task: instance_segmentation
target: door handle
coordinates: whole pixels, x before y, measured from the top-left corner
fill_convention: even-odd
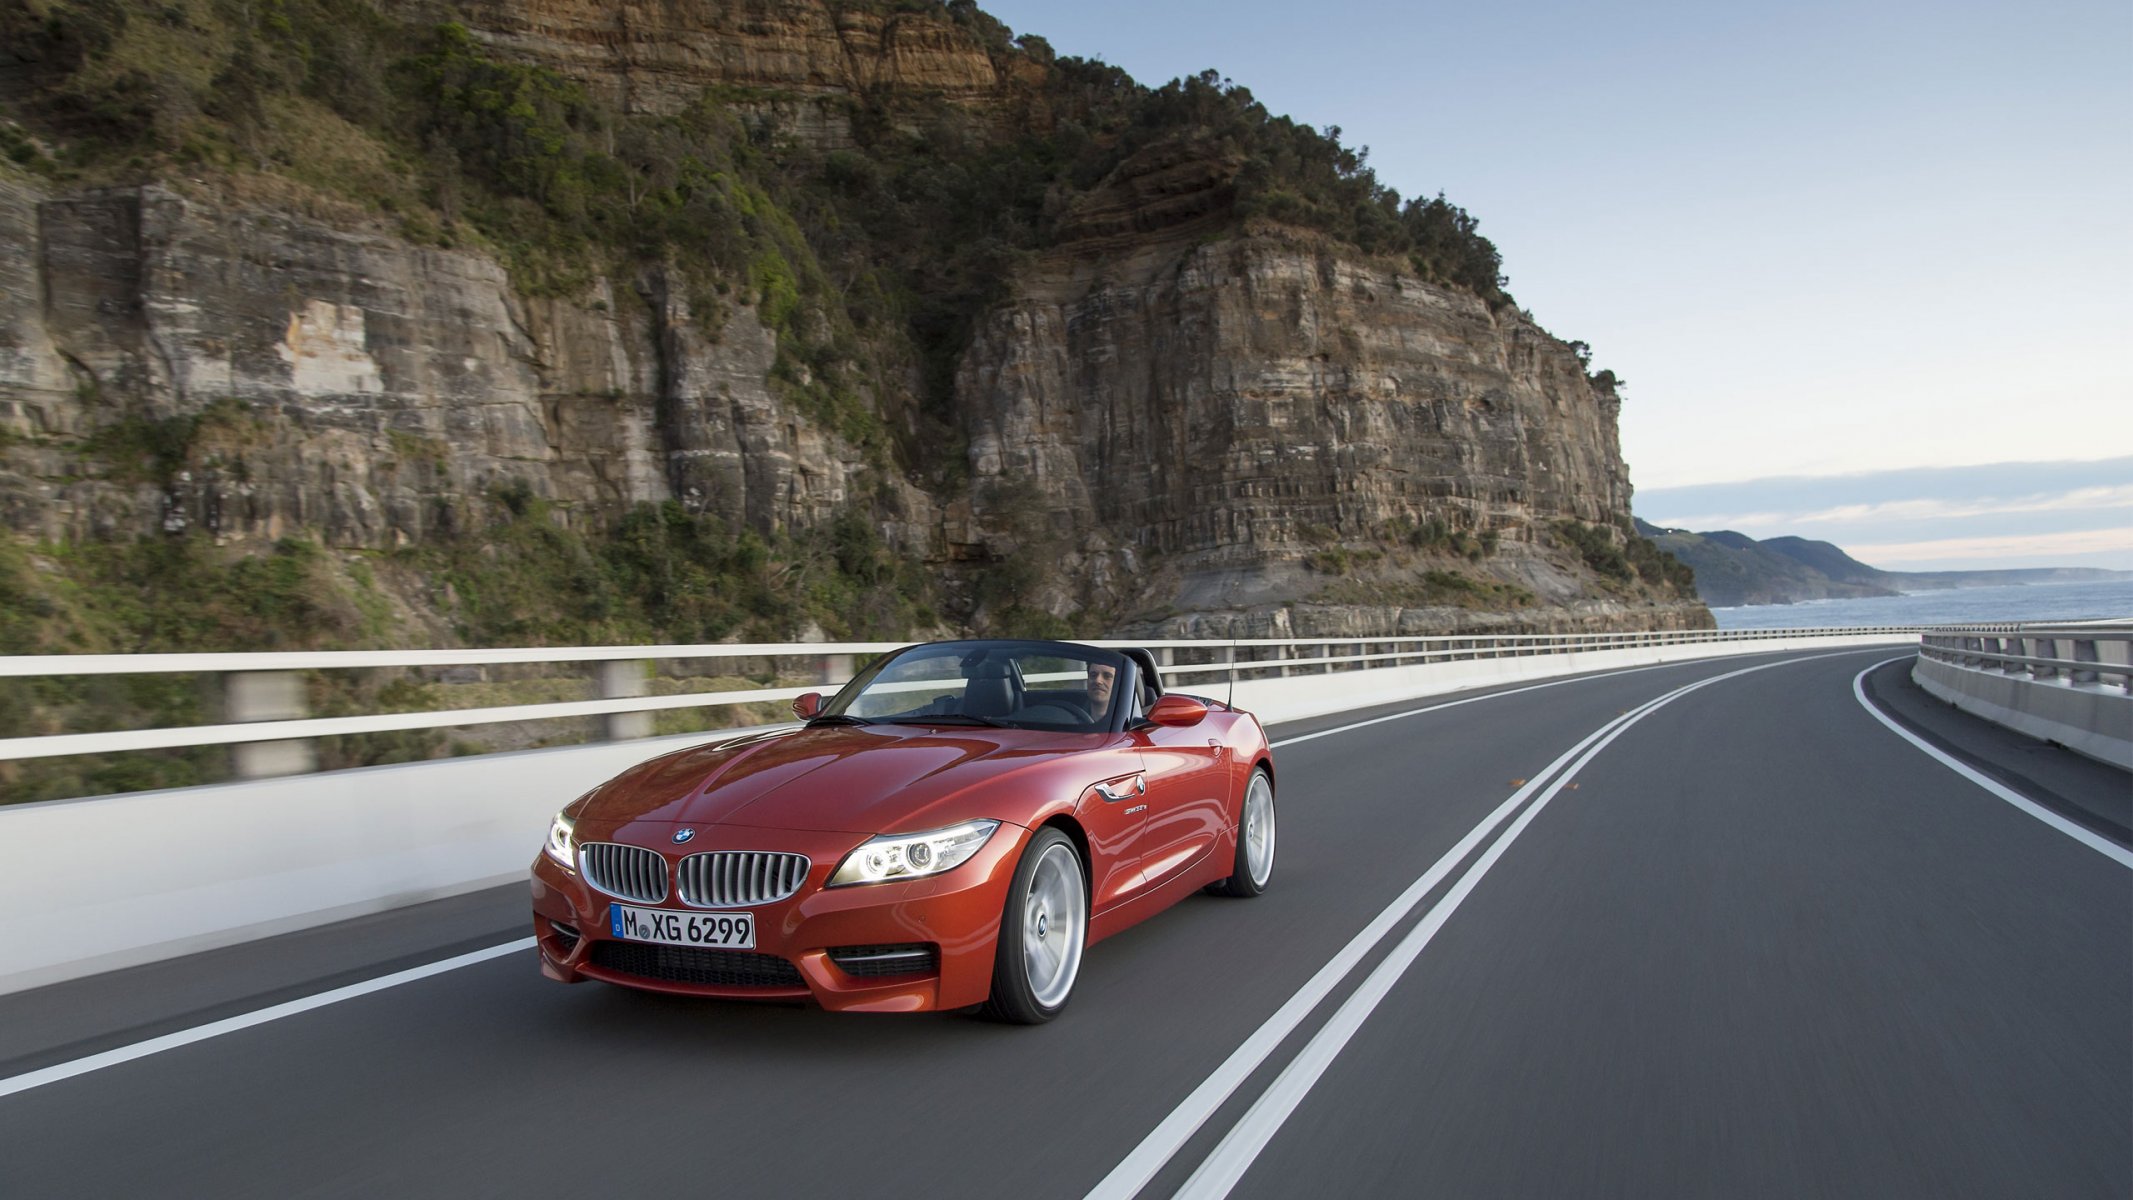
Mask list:
[[[1145,791],[1145,780],[1143,775],[1136,774],[1129,779],[1100,783],[1094,786],[1097,793],[1105,800],[1114,803],[1143,795]]]

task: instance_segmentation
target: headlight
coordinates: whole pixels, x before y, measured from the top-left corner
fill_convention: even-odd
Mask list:
[[[551,824],[544,850],[549,857],[564,867],[574,869],[575,863],[574,819],[565,812],[559,812]]]
[[[934,831],[902,835],[885,835],[873,838],[848,854],[826,886],[865,884],[924,877],[950,870],[968,860],[980,849],[999,826],[999,821],[981,819]]]

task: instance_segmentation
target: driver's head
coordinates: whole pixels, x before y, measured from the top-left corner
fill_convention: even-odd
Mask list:
[[[1087,664],[1086,690],[1092,710],[1098,715],[1110,706],[1117,669],[1112,665],[1092,662]]]

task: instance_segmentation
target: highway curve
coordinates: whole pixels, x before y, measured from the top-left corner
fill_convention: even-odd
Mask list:
[[[526,937],[523,890],[507,888],[0,999],[0,1197],[595,1194],[873,1197],[1714,1196],[2125,1197],[2133,1193],[2133,796],[2127,775],[2000,731],[1924,698],[1886,649],[1723,659],[1470,693],[1276,728],[1281,833],[1274,889],[1251,902],[1203,896],[1091,950],[1071,1009],[1048,1027],[1004,1028],[953,1015],[889,1018],[669,998],[543,981],[527,948],[271,1020],[261,1010]],[[1979,786],[1875,718],[1868,703],[1940,753],[1951,752],[2036,811]],[[136,1058],[138,1051],[222,1020],[230,1030]]]

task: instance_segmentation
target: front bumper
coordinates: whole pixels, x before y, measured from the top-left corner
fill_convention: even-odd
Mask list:
[[[801,889],[785,900],[755,907],[756,947],[750,952],[690,949],[612,938],[608,908],[614,900],[545,854],[536,855],[530,887],[542,972],[565,983],[594,979],[646,990],[725,998],[810,1001],[830,1010],[900,1012],[959,1008],[981,1003],[989,993],[998,931],[1011,876],[1029,831],[1004,822],[976,856],[952,870],[921,880],[827,889],[823,886],[847,853],[864,839],[847,834],[701,825],[686,854],[725,850],[766,850],[806,854],[811,864]],[[669,879],[683,854],[669,843],[670,827],[623,831],[607,839],[655,849],[666,862]],[[671,896],[653,908],[700,914]],[[911,950],[922,947],[936,950],[931,963]]]

